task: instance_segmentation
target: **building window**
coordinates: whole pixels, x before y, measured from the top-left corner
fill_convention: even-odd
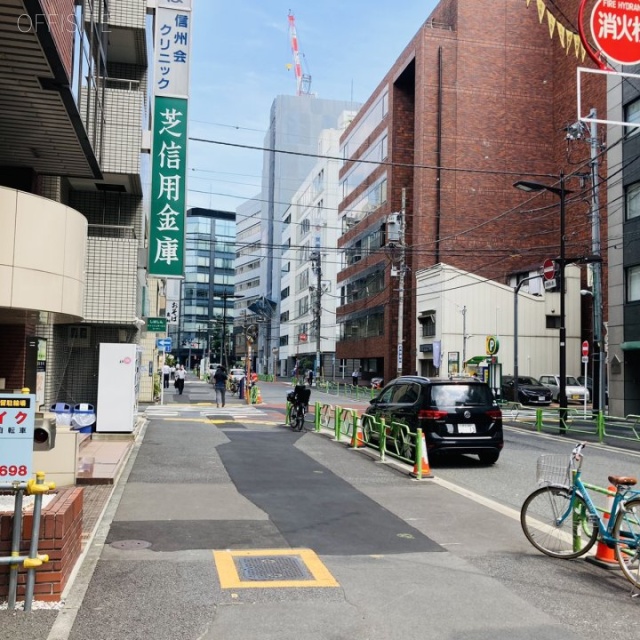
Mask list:
[[[631,123],[638,125],[640,125],[640,97],[625,106],[625,121]],[[626,135],[629,137],[636,135],[640,132],[640,127],[636,126],[634,127],[627,127]]]
[[[420,315],[418,319],[421,326],[421,337],[434,337],[436,334],[436,321],[435,312],[428,312]]]
[[[640,301],[640,265],[626,268],[626,302],[636,302]]]
[[[556,316],[548,315],[546,317],[546,328],[549,329],[560,329],[560,316]]]
[[[625,190],[625,206],[626,220],[629,220],[640,217],[640,182],[629,185]]]

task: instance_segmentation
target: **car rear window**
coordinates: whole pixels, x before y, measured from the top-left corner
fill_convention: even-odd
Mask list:
[[[431,402],[432,406],[445,407],[451,407],[469,405],[492,405],[494,400],[490,388],[483,384],[436,384],[431,387]]]

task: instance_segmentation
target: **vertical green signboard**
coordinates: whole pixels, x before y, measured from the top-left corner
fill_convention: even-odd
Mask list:
[[[153,124],[153,144],[149,244],[149,275],[164,277],[179,277],[183,275],[185,234],[187,122],[187,100],[180,98],[155,96]]]

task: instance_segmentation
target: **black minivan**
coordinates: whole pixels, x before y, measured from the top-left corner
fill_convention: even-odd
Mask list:
[[[486,383],[472,378],[430,378],[419,376],[403,376],[391,381],[371,402],[365,413],[378,419],[383,418],[388,426],[393,422],[405,424],[413,434],[420,427],[424,433],[429,455],[437,453],[451,453],[476,454],[483,464],[493,464],[498,460],[503,444],[502,413],[490,388]]]

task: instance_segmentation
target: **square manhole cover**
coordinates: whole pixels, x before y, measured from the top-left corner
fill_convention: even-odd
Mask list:
[[[214,558],[220,582],[221,588],[273,588],[296,587],[339,587],[338,583],[316,554],[311,549],[265,549],[261,550],[235,550],[213,551]]]
[[[236,568],[238,569],[238,574],[241,580],[259,581],[278,580],[312,580],[313,577],[299,557],[291,556],[258,556],[256,557],[240,557],[235,559]]]

